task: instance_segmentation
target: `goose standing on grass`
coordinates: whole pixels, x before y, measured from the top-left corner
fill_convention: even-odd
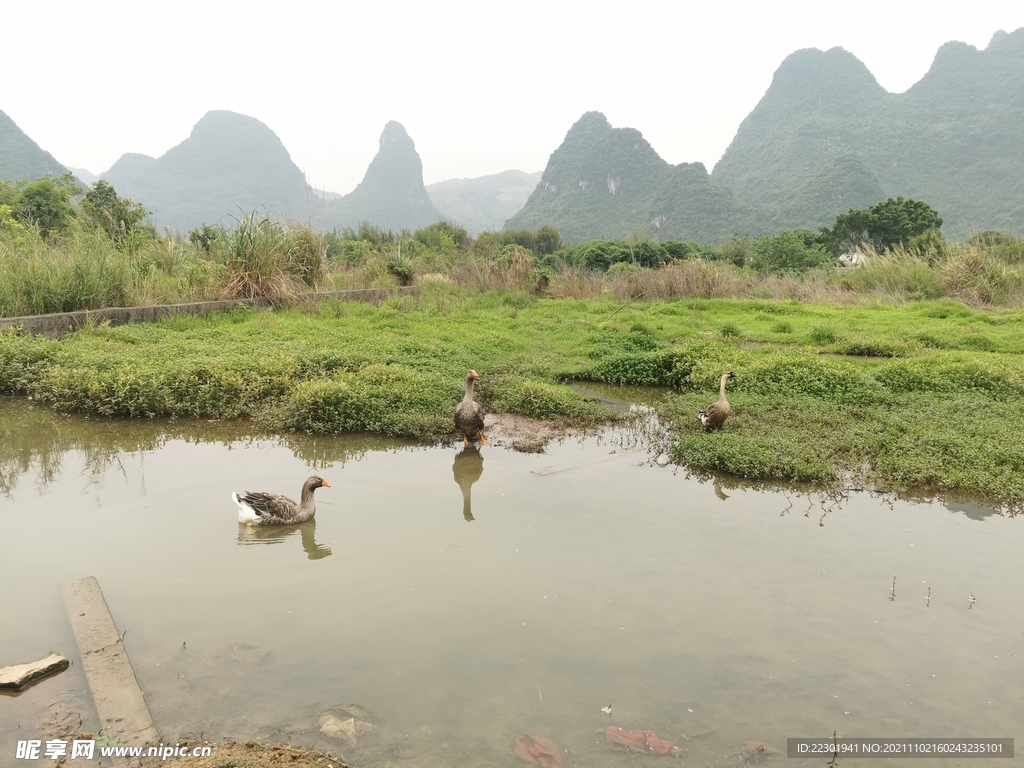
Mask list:
[[[735,378],[734,372],[730,371],[722,375],[720,383],[720,394],[718,400],[710,405],[703,411],[699,413],[699,418],[703,426],[709,431],[716,429],[721,428],[731,411],[731,407],[726,397],[726,385],[729,380]]]
[[[232,492],[232,498],[239,507],[239,522],[251,525],[289,525],[302,523],[312,519],[315,513],[314,491],[321,487],[332,487],[328,481],[317,475],[313,475],[306,480],[301,489],[300,503],[285,496],[267,492]]]
[[[477,440],[484,444],[488,443],[482,432],[484,425],[484,407],[473,400],[474,381],[479,377],[475,370],[470,370],[466,377],[466,388],[464,398],[455,409],[454,416],[455,425],[464,438],[464,445],[468,446],[471,440]]]

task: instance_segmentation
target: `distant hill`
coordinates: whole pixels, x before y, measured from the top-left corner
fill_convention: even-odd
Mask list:
[[[601,112],[587,112],[572,126],[561,145],[552,153],[538,185],[523,208],[506,222],[508,228],[535,228],[547,224],[557,228],[565,241],[578,241],[602,237],[622,238],[638,232],[661,239],[718,242],[735,233],[763,229],[762,215],[713,182],[701,163],[671,165],[663,160],[635,128],[613,128]]]
[[[502,229],[505,222],[522,208],[540,180],[541,172],[527,173],[517,170],[509,170],[497,174],[467,179],[454,179],[427,185],[426,190],[432,202],[444,217],[464,227],[474,236],[484,231],[496,231]]]
[[[67,167],[74,175],[80,181],[87,185],[91,185],[100,178],[98,175],[94,174],[87,169],[72,167]]]
[[[841,49],[796,51],[780,65],[767,92],[740,127],[732,143],[714,169],[712,180],[731,189],[744,204],[770,209],[775,223],[812,225],[828,224],[854,200],[859,207],[898,194],[928,202],[941,213],[946,231],[959,237],[973,230],[995,229],[1024,236],[1024,27],[1012,33],[997,32],[983,52],[962,42],[949,42],[939,49],[927,74],[904,94],[887,93],[857,58]]]
[[[134,193],[134,183],[137,178],[147,171],[157,162],[156,158],[137,153],[125,153],[106,171],[100,174],[100,178],[109,182],[122,196],[133,197]]]
[[[414,229],[431,223],[442,217],[431,201],[423,184],[422,162],[409,135],[400,123],[391,120],[385,126],[380,137],[378,152],[369,165],[362,181],[350,194],[323,204],[326,227],[331,228],[358,228],[359,223],[368,222],[393,230]]]
[[[47,175],[60,176],[69,170],[61,164],[49,153],[42,149],[16,125],[6,113],[0,110],[0,180],[14,182],[25,179],[34,180]]]
[[[185,230],[207,223],[231,222],[254,210],[284,217],[307,218],[311,200],[305,179],[276,134],[258,119],[227,111],[211,111],[198,121],[188,138],[155,160],[139,153],[124,155],[103,176],[121,193],[144,205],[152,214],[154,224],[159,228],[174,227]]]

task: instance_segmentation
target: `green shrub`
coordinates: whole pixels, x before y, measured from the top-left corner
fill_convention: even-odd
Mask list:
[[[758,272],[775,274],[800,273],[834,264],[834,258],[817,239],[817,235],[809,230],[801,229],[784,231],[774,235],[762,235],[755,239],[751,248],[750,266]]]
[[[840,335],[838,331],[834,326],[828,325],[816,325],[811,328],[808,335],[811,340],[818,344],[834,344],[840,339]]]
[[[498,378],[488,389],[493,392],[492,404],[497,411],[514,413],[537,419],[550,419],[554,418],[589,423],[599,420],[607,414],[597,402],[571,390],[567,387],[536,381],[519,376],[506,376]]]

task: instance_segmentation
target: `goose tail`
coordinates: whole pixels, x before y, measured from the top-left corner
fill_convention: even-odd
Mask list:
[[[255,509],[242,499],[237,492],[232,492],[232,499],[238,507],[238,519],[240,523],[250,524],[259,521],[259,516]]]

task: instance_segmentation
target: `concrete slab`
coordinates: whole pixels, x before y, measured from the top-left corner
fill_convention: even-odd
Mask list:
[[[60,584],[60,589],[81,656],[83,669],[90,688],[103,732],[116,732],[120,745],[158,745],[161,736],[154,723],[133,670],[98,583],[95,577],[87,577],[77,581]]]

